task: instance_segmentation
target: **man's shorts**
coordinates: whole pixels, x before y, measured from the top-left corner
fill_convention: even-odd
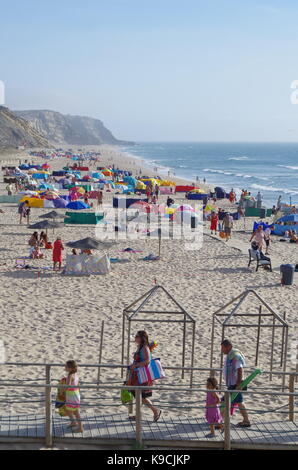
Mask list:
[[[242,393],[238,393],[237,397],[232,401],[232,404],[237,403],[237,404],[242,403],[243,403],[244,400],[243,395]],[[228,390],[234,390],[236,389],[236,385],[228,387]]]

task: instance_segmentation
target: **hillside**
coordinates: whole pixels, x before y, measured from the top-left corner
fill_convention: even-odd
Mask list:
[[[46,138],[38,133],[38,131],[30,125],[27,121],[16,115],[7,108],[0,105],[0,148],[13,147],[23,146],[24,145],[30,147],[48,147],[48,142]]]
[[[58,112],[47,110],[29,110],[27,111],[15,111],[16,115],[28,121],[34,129],[52,143],[60,144],[81,145],[98,145],[102,144],[127,145],[133,143],[117,140],[112,134],[104,125],[100,120],[92,118],[81,116],[64,115]]]

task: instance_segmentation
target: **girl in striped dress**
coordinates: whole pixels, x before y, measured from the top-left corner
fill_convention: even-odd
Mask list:
[[[70,387],[66,389],[65,400],[65,408],[67,416],[69,416],[71,422],[69,426],[73,432],[83,432],[83,426],[81,421],[80,410],[80,402],[79,379],[77,373],[77,365],[75,361],[71,360],[65,364],[65,370],[68,374],[66,378],[66,383]]]

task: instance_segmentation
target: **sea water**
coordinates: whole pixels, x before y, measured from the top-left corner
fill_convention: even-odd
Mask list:
[[[125,147],[124,152],[146,160],[150,166],[158,168],[157,173],[168,176],[168,174],[187,179],[194,183],[198,177],[201,182],[205,179],[207,183],[216,186],[221,186],[229,192],[232,188],[239,194],[242,188],[250,191],[255,197],[259,190],[263,197],[264,203],[269,207],[276,203],[280,195],[283,203],[291,203],[298,206],[298,143],[165,143],[161,142],[151,143],[141,142],[132,147]]]

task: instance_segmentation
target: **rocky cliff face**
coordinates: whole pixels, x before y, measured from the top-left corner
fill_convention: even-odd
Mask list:
[[[16,115],[28,121],[33,128],[51,142],[55,143],[75,145],[96,145],[105,144],[124,145],[133,144],[130,142],[118,141],[113,135],[103,124],[101,120],[80,116],[64,115],[55,111],[43,110],[37,111],[33,111],[15,111]]]
[[[4,148],[7,147],[16,147],[24,145],[30,147],[47,147],[48,143],[47,139],[42,135],[25,120],[18,116],[17,116],[6,107],[0,106],[0,147]]]

